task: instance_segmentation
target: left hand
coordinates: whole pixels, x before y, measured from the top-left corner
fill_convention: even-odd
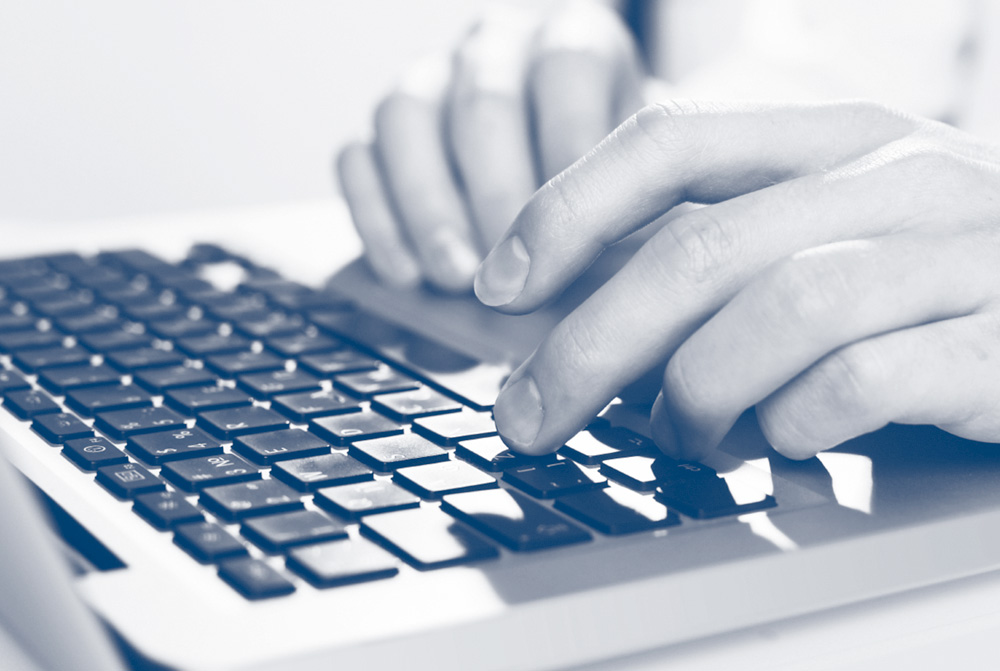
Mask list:
[[[944,125],[900,114],[876,105],[854,102],[816,105],[650,105],[626,122],[586,156],[535,193],[478,271],[476,289],[482,301],[508,313],[528,313],[559,293],[605,249],[685,200],[713,204],[678,217],[653,236],[623,269],[568,316],[510,378],[495,403],[496,426],[509,446],[532,455],[552,451],[582,428],[620,389],[653,366],[669,359],[652,416],[653,437],[668,454],[697,457],[716,446],[745,409],[755,405],[763,433],[781,454],[802,459],[891,422],[932,424],[969,439],[1000,442],[1000,149]]]

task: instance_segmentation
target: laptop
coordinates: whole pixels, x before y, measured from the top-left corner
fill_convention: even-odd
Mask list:
[[[554,669],[571,668],[991,571],[1000,565],[1000,457],[994,447],[962,440],[932,428],[892,426],[800,463],[772,452],[749,412],[704,464],[659,457],[647,433],[648,408],[623,394],[553,456],[532,460],[505,451],[492,426],[490,404],[504,378],[575,301],[571,294],[536,316],[502,317],[466,298],[387,290],[369,276],[341,202],[216,215],[175,215],[106,222],[5,227],[0,324],[0,450],[28,484],[2,487],[3,602],[0,618],[45,668],[114,668],[116,655],[135,668],[191,670],[432,669]],[[52,533],[30,505],[54,520]]]

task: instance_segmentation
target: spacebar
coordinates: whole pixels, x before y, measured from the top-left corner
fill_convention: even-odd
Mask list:
[[[368,313],[357,311],[314,312],[309,316],[318,327],[371,352],[431,385],[482,412],[491,408],[502,384],[511,371],[509,364],[482,362],[403,327],[394,324]]]

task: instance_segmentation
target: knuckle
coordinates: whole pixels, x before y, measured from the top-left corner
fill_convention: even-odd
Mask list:
[[[657,256],[663,260],[663,267],[670,272],[679,274],[690,282],[701,284],[717,280],[735,259],[739,248],[735,226],[723,219],[711,208],[703,208],[682,216],[667,226],[650,241]]]

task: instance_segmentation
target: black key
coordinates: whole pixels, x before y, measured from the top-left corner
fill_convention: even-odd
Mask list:
[[[214,355],[206,357],[206,365],[221,376],[229,378],[244,374],[280,370],[286,369],[284,360],[268,352],[248,352]]]
[[[149,464],[159,465],[169,461],[220,454],[224,451],[221,443],[198,428],[185,428],[173,431],[163,431],[135,436],[128,440],[127,449],[136,457]]]
[[[241,557],[223,561],[219,566],[218,575],[227,583],[248,599],[257,600],[282,596],[295,592],[295,585],[262,560],[249,557]]]
[[[453,519],[437,508],[429,507],[404,510],[366,517],[361,521],[361,532],[386,547],[416,568],[422,570],[435,569],[498,557],[496,548],[457,523]]]
[[[181,338],[177,340],[175,344],[176,348],[193,358],[201,358],[208,355],[236,353],[249,350],[252,342],[237,335],[223,335],[215,333],[200,336]]]
[[[36,312],[50,318],[86,313],[91,311],[93,307],[93,296],[88,292],[80,292],[68,291],[58,295],[54,295],[41,300],[33,301],[33,307]]]
[[[257,399],[269,399],[278,394],[320,389],[320,381],[315,377],[301,370],[288,371],[283,369],[274,371],[240,376],[236,385]]]
[[[73,366],[89,362],[92,355],[90,351],[78,346],[66,347],[60,347],[26,350],[15,353],[12,358],[14,364],[23,370],[30,373],[38,373],[41,369],[65,366]]]
[[[120,385],[78,388],[66,391],[66,404],[75,411],[86,416],[91,416],[97,412],[132,409],[151,406],[152,402],[151,396],[144,390],[134,385]]]
[[[297,360],[302,368],[324,379],[328,379],[335,375],[376,370],[379,365],[378,361],[352,348],[347,348],[327,353],[303,355]]]
[[[32,423],[32,429],[50,443],[61,444],[71,439],[86,438],[94,435],[90,427],[72,414],[60,412],[42,414],[35,417]]]
[[[204,411],[225,409],[251,405],[251,398],[243,392],[229,387],[223,387],[215,385],[208,385],[197,387],[172,389],[165,391],[164,400],[166,404],[184,414],[190,416]]]
[[[202,491],[199,501],[204,507],[223,519],[229,521],[241,520],[246,517],[278,513],[303,508],[300,494],[286,485],[275,480],[259,480],[207,488]]]
[[[188,366],[170,366],[146,369],[134,373],[134,380],[139,384],[154,393],[161,394],[170,389],[181,387],[203,385],[215,382],[216,377],[204,369]]]
[[[653,466],[656,461],[668,459],[662,456],[659,457],[636,455],[618,458],[606,459],[601,465],[600,470],[605,476],[633,490],[641,492],[652,491],[657,487],[657,478]]]
[[[30,389],[30,384],[22,377],[18,373],[0,368],[0,397],[11,392]]]
[[[387,472],[401,467],[418,465],[449,460],[449,456],[446,451],[418,435],[410,433],[352,442],[349,453],[354,457],[378,471]]]
[[[286,358],[295,358],[301,355],[328,352],[336,350],[344,347],[343,343],[325,335],[312,333],[300,333],[292,335],[268,338],[266,342],[267,347],[279,355]]]
[[[187,312],[187,307],[174,303],[164,303],[157,301],[158,302],[122,304],[121,308],[123,313],[131,319],[141,322],[147,322],[153,320],[164,320],[177,319],[183,317]]]
[[[662,458],[653,465],[658,484],[655,495],[657,499],[684,514],[697,519],[706,519],[747,513],[777,506],[774,497],[734,478],[722,478],[713,470],[703,465],[691,462],[680,462]]]
[[[364,539],[336,541],[294,549],[289,554],[286,560],[286,566],[316,587],[325,588],[391,577],[398,573],[398,559],[373,543]]]
[[[559,460],[550,464],[523,466],[504,471],[503,479],[513,484],[524,491],[538,498],[549,498],[577,493],[583,491],[604,488],[607,479],[596,470],[587,469],[569,460]]]
[[[161,338],[166,339],[201,336],[214,333],[218,330],[219,323],[210,319],[193,319],[186,317],[154,321],[149,324],[149,331]]]
[[[382,413],[398,421],[406,422],[415,418],[461,411],[461,404],[428,387],[424,387],[414,390],[383,394],[374,397],[372,401],[372,409]]]
[[[606,459],[641,454],[656,455],[658,451],[653,440],[625,428],[597,425],[579,433],[569,440],[560,451],[563,455],[585,465],[597,465]]]
[[[310,392],[306,392],[276,396],[272,398],[271,407],[297,422],[304,422],[317,417],[340,414],[358,412],[362,409],[358,401],[340,392],[333,390],[321,390]]]
[[[60,317],[54,320],[55,324],[64,331],[76,334],[93,333],[119,330],[124,326],[124,322],[111,314],[100,309],[94,309],[87,313]]]
[[[340,486],[324,488],[317,491],[314,498],[316,505],[345,519],[356,520],[365,515],[374,514],[416,507],[421,503],[419,497],[387,480],[373,480]]]
[[[600,490],[584,492],[556,499],[555,507],[580,521],[605,534],[615,535],[641,532],[680,524],[680,518],[665,506],[651,496],[641,494],[622,487],[610,487]]]
[[[249,519],[242,524],[241,529],[242,535],[266,552],[273,553],[281,552],[291,547],[320,542],[347,538],[347,533],[343,524],[333,520],[321,512],[310,510],[298,510],[290,512]]]
[[[194,523],[177,525],[173,541],[201,563],[212,563],[228,558],[246,555],[248,550],[238,539],[216,523],[203,521]]]
[[[114,285],[104,288],[99,289],[97,293],[105,300],[120,306],[131,305],[144,305],[155,304],[159,302],[159,294],[151,290],[145,284],[127,284],[123,285]]]
[[[555,462],[558,458],[554,453],[535,457],[517,453],[510,450],[498,435],[462,441],[456,446],[455,455],[488,472],[499,472],[516,467],[545,464]]]
[[[412,378],[387,367],[382,367],[372,371],[338,375],[334,380],[334,385],[338,388],[361,398],[370,398],[377,394],[418,389],[422,385],[416,380]]]
[[[238,436],[277,430],[287,428],[289,422],[285,417],[272,410],[257,406],[245,406],[234,408],[202,412],[197,419],[197,424],[214,435],[225,440],[230,440]]]
[[[162,491],[136,496],[133,510],[142,517],[159,529],[171,529],[181,524],[186,524],[204,521],[203,514],[193,505],[187,501],[181,493],[174,491]]]
[[[95,366],[90,365],[48,369],[40,372],[38,380],[41,385],[52,393],[61,395],[72,389],[105,385],[119,384],[121,373],[103,364]]]
[[[236,455],[228,454],[211,455],[167,462],[161,470],[161,475],[176,486],[186,491],[197,491],[209,486],[224,485],[260,479],[261,475],[259,468]]]
[[[4,406],[23,421],[45,413],[57,413],[62,411],[59,405],[54,402],[48,395],[41,391],[31,390],[20,390],[7,393],[4,402]]]
[[[233,321],[248,317],[265,318],[268,313],[266,306],[266,301],[263,296],[256,295],[224,294],[212,297],[205,294],[200,294],[193,297],[200,303],[204,305],[207,313],[218,319],[225,321]]]
[[[30,331],[35,330],[35,326],[38,319],[36,316],[29,314],[21,314],[7,313],[5,314],[0,314],[0,333],[19,331]]]
[[[441,445],[452,446],[461,441],[488,436],[496,433],[496,429],[491,413],[487,412],[478,412],[464,409],[460,412],[415,419],[413,423],[413,430],[418,433]]]
[[[289,315],[283,312],[272,312],[262,315],[251,315],[234,323],[234,329],[242,334],[252,338],[266,338],[285,335],[291,335],[302,331],[306,327],[303,319],[297,315]]]
[[[142,494],[158,491],[165,490],[165,484],[160,479],[138,464],[130,463],[115,464],[97,467],[96,481],[120,498],[127,499]]]
[[[100,353],[147,347],[152,343],[152,339],[149,335],[125,330],[113,330],[105,332],[89,333],[78,336],[78,341],[92,351]]]
[[[134,409],[100,412],[96,414],[95,428],[118,440],[123,440],[131,436],[151,432],[186,428],[184,418],[168,408],[164,407],[143,407]]]
[[[403,433],[403,427],[394,421],[370,411],[365,411],[343,415],[320,417],[312,420],[309,425],[311,431],[339,446],[343,446],[354,440],[360,440],[394,435]]]
[[[33,330],[31,331],[23,331],[0,333],[0,351],[9,352],[47,348],[61,345],[66,336],[60,332],[52,330],[45,331]]]
[[[112,365],[122,371],[131,372],[145,368],[164,366],[174,366],[184,363],[184,357],[176,352],[149,347],[142,347],[133,349],[112,351],[105,354],[106,360]]]
[[[92,471],[102,466],[126,463],[128,459],[126,454],[106,438],[93,436],[70,440],[65,443],[62,453],[81,468],[85,470]]]
[[[503,489],[495,489],[446,496],[442,502],[441,510],[450,514],[465,522],[514,551],[531,551],[587,541],[591,539],[590,533],[521,493]]]
[[[393,477],[394,481],[427,499],[436,499],[448,494],[494,488],[498,486],[496,479],[462,461],[451,460],[443,462],[434,463],[397,469]]]
[[[236,438],[233,443],[233,450],[254,462],[267,465],[284,460],[330,453],[331,446],[325,441],[306,431],[299,429],[284,429],[276,431],[254,434]]]
[[[374,477],[371,469],[347,455],[340,453],[333,453],[278,462],[271,470],[272,476],[301,491],[313,491],[319,488],[370,480]]]

